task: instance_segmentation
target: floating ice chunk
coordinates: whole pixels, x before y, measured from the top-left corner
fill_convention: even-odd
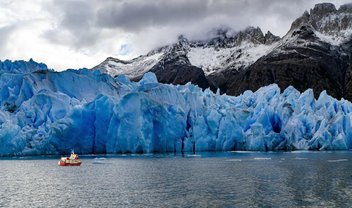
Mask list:
[[[94,158],[92,163],[95,164],[108,164],[108,162],[106,158]]]
[[[267,157],[258,157],[254,158],[254,160],[270,160],[273,158]]]
[[[307,160],[309,158],[296,157],[294,158],[297,160]]]
[[[228,159],[225,161],[232,162],[242,162],[242,159]]]
[[[332,163],[341,162],[346,162],[349,160],[347,159],[338,159],[334,160],[327,160],[327,161]]]

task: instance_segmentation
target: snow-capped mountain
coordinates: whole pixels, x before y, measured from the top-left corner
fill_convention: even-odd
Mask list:
[[[317,97],[320,91],[326,90],[332,95],[337,98],[341,98],[352,99],[352,40],[351,36],[352,32],[352,4],[341,6],[337,11],[333,4],[327,3],[316,5],[310,12],[306,12],[293,23],[289,31],[269,53],[259,59],[245,71],[240,72],[224,81],[226,88],[226,92],[230,94],[238,94],[248,89],[255,90],[262,86],[272,83],[276,83],[283,89],[291,85],[300,90],[304,90],[309,88],[313,88]]]
[[[230,69],[241,70],[252,64],[275,46],[275,44],[280,38],[269,32],[264,35],[260,28],[248,27],[247,29],[230,35],[228,28],[220,28],[212,31],[214,37],[208,40],[196,41],[191,41],[182,36],[178,37],[178,41],[174,44],[156,49],[147,54],[128,61],[124,61],[110,57],[100,64],[93,68],[109,74],[113,76],[124,74],[130,78],[137,78],[142,76],[145,72],[150,71],[160,63],[167,63],[171,60],[177,60],[178,64],[191,65],[203,70],[205,76],[215,73]]]
[[[316,4],[310,11],[304,12],[302,16],[296,19],[288,32],[284,37],[280,38],[268,32],[264,35],[260,28],[249,27],[243,31],[235,32],[227,28],[220,28],[212,31],[213,37],[207,40],[189,40],[181,35],[176,43],[154,50],[147,54],[129,61],[122,61],[117,59],[109,58],[94,68],[112,75],[126,74],[130,79],[139,80],[145,72],[151,71],[155,73],[159,81],[164,83],[183,84],[191,82],[203,88],[209,87],[213,90],[220,89],[222,93],[237,95],[248,89],[255,90],[262,86],[276,82],[282,88],[292,85],[301,91],[312,87],[317,95],[324,89],[337,98],[345,97],[352,100],[352,85],[350,81],[352,77],[352,45],[351,41],[352,29],[352,4],[343,5],[338,9],[331,3]]]
[[[314,8],[310,10],[310,13],[306,12],[299,18],[293,22],[290,32],[294,32],[295,31],[303,26],[311,27],[313,32],[321,41],[329,43],[333,45],[339,45],[345,42],[351,38],[352,32],[352,24],[351,26],[352,18],[352,4],[343,5],[337,10],[333,4],[329,3],[325,3],[323,4],[317,4]]]

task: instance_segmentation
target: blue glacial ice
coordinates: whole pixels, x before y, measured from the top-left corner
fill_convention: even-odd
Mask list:
[[[352,130],[351,126],[352,104],[345,100],[336,100],[323,91],[316,101],[310,89],[302,93],[290,86],[282,92],[276,84],[260,88],[257,92],[247,91],[238,97],[215,94],[209,90],[204,91],[191,84],[179,86],[158,83],[154,74],[148,72],[140,82],[131,82],[125,76],[114,77],[85,69],[57,72],[47,69],[46,65],[29,62],[0,62],[0,156],[21,155],[56,154],[68,153],[72,149],[79,153],[140,153],[181,151],[182,142],[186,151],[191,151],[193,142],[197,151],[217,151],[240,150],[267,151],[292,150],[344,150],[352,148]]]

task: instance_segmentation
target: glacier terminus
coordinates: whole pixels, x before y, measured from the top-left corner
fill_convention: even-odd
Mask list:
[[[208,89],[204,90],[192,84],[181,85],[161,84],[153,73],[146,73],[139,82],[132,82],[122,74],[114,78],[101,72],[84,69],[56,72],[47,68],[45,64],[39,64],[33,61],[6,61],[0,63],[0,102],[1,106],[0,117],[0,156],[56,154],[68,153],[73,147],[77,153],[144,153],[181,151],[182,145],[185,151],[191,151],[194,143],[197,151],[224,151],[241,150],[264,151],[317,150],[346,150],[352,148],[352,130],[351,126],[352,104],[345,99],[337,100],[331,97],[324,91],[315,100],[313,91],[309,89],[301,93],[292,87],[282,90],[275,84],[263,87],[255,92],[247,91],[238,96],[221,95]]]

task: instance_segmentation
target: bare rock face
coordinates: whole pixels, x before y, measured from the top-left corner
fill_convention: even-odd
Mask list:
[[[341,5],[338,11],[341,13],[352,13],[352,3],[348,3],[350,4]]]
[[[348,67],[346,56],[341,56],[341,51],[337,48],[330,48],[328,44],[323,44],[318,46],[312,45],[304,48],[296,47],[291,49],[287,48],[285,53],[277,53],[273,52],[264,57],[259,60],[247,70],[239,74],[231,81],[231,85],[227,91],[228,94],[239,94],[248,89],[255,90],[261,87],[272,83],[276,83],[283,89],[284,89],[291,85],[300,91],[304,91],[312,87],[317,97],[321,91],[326,90],[331,95],[338,98],[344,97],[347,98],[352,98],[346,94],[352,92],[352,91],[345,83],[347,67]]]
[[[174,59],[170,59],[164,62],[160,63],[153,67],[150,71],[155,73],[157,77],[159,82],[163,83],[180,84],[185,84],[190,82],[199,86],[200,88],[205,89],[212,86],[210,86],[207,79],[204,74],[203,70],[197,67],[193,66],[189,64],[183,64],[187,62],[187,58],[184,56],[178,56]]]
[[[272,44],[280,40],[280,37],[274,35],[269,31],[265,34],[264,39],[264,44]]]
[[[342,47],[345,52],[346,50],[346,67],[344,79],[344,86],[343,97],[351,101],[352,99],[352,38],[350,41],[345,43]]]
[[[181,36],[180,36],[178,41],[163,57],[161,61],[151,68],[150,72],[154,72],[157,77],[159,82],[163,83],[180,84],[185,84],[189,82],[197,85],[203,89],[210,87],[208,82],[202,69],[194,66],[190,63],[186,55],[188,50],[189,46],[188,40]]]
[[[313,20],[318,21],[327,16],[333,13],[336,13],[337,11],[337,10],[334,4],[330,3],[323,3],[319,4],[316,4],[314,8],[310,10],[310,14]]]

